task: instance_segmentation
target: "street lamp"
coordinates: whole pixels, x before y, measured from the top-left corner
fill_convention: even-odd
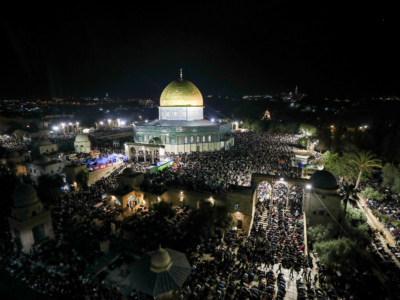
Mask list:
[[[307,184],[306,187],[306,189],[311,189],[312,187],[312,185],[311,184]]]
[[[280,178],[281,181],[284,181],[284,178]]]
[[[100,122],[100,125],[103,125],[103,122]]]
[[[212,122],[214,122],[214,119],[211,119]]]

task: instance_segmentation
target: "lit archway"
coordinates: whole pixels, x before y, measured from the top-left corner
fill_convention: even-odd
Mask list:
[[[272,195],[272,186],[268,181],[264,181],[260,183],[257,188],[257,197],[258,197],[257,201],[264,202],[270,200]]]

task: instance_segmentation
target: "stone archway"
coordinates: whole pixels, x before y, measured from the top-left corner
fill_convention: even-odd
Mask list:
[[[262,181],[264,182],[260,182],[257,188],[257,200],[262,202],[270,200],[271,198],[273,187],[268,181]]]

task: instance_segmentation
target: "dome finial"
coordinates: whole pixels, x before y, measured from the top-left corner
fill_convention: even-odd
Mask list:
[[[180,79],[182,79],[182,67],[180,70]]]

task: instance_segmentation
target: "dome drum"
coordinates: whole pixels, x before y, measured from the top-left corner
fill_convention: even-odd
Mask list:
[[[338,188],[336,179],[333,174],[325,170],[320,170],[322,171],[316,171],[310,178],[312,185],[313,188],[325,190],[337,190],[337,187]]]

